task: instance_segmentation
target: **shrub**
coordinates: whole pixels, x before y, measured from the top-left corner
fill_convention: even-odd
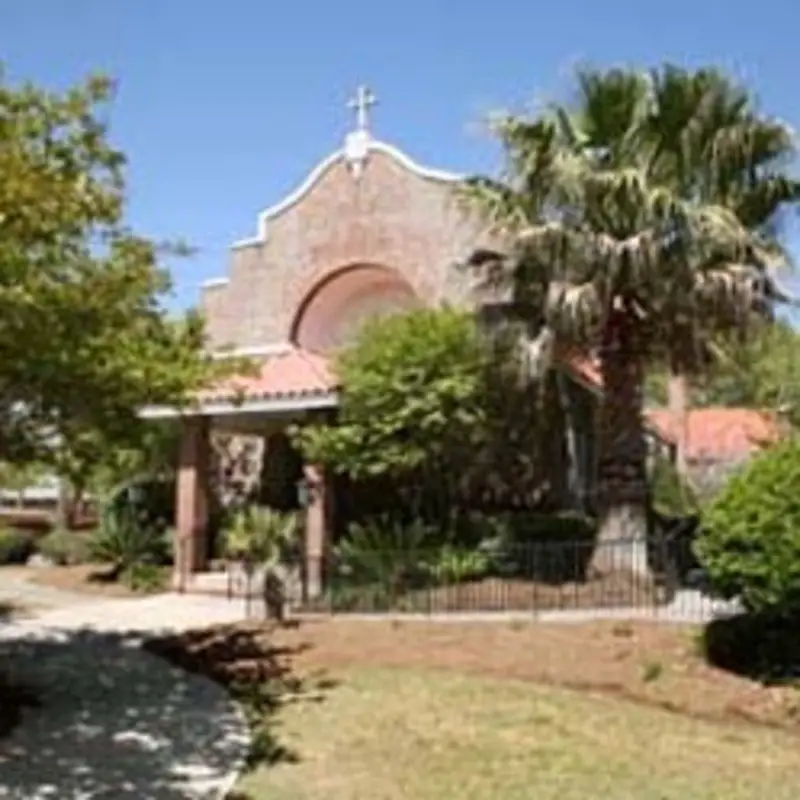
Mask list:
[[[797,679],[800,665],[800,639],[797,635],[796,625],[785,620],[753,614],[749,614],[714,620],[705,627],[699,640],[701,654],[712,664],[722,669],[770,683]]]
[[[592,518],[578,512],[569,511],[548,513],[512,513],[505,516],[505,524],[511,541],[517,544],[560,543],[580,543],[593,544],[596,532],[596,523]]]
[[[352,584],[376,584],[394,591],[413,585],[423,578],[425,571],[426,548],[435,531],[420,521],[405,525],[386,517],[377,517],[360,524],[353,524],[340,545],[338,563],[339,571]]]
[[[761,454],[730,480],[724,489],[702,514],[702,531],[695,544],[695,550],[708,575],[712,589],[725,598],[739,598],[746,610],[755,613],[790,618],[800,616],[800,465],[800,441],[789,440]]]
[[[251,506],[236,513],[228,527],[223,532],[223,553],[228,558],[261,565],[274,566],[283,556],[289,552],[299,539],[300,518],[296,513],[276,511],[265,507]]]
[[[483,550],[453,545],[445,545],[436,554],[431,565],[431,571],[436,582],[451,583],[457,583],[482,577],[489,571],[492,561],[489,553]]]
[[[0,529],[0,564],[6,565],[11,564],[24,564],[35,551],[35,536],[30,532],[13,529]]]
[[[89,539],[85,534],[62,529],[54,529],[38,541],[37,550],[56,565],[74,565],[86,563],[90,560],[90,546]]]
[[[496,534],[485,542],[485,548],[492,556],[492,561],[500,572],[507,575],[524,576],[554,583],[584,580],[593,551],[596,535],[596,524],[593,519],[577,512],[566,511],[553,513],[531,512],[514,512],[494,517],[491,527]]]
[[[121,486],[112,494],[103,511],[105,517],[113,516],[118,518],[132,516],[139,520],[141,524],[157,528],[167,527],[167,521],[175,518],[175,490],[174,481],[159,478],[139,477]]]
[[[120,576],[134,566],[142,564],[163,565],[169,562],[170,547],[165,532],[158,528],[142,523],[131,514],[107,515],[102,526],[90,540],[90,551],[93,559],[99,562],[111,564]]]

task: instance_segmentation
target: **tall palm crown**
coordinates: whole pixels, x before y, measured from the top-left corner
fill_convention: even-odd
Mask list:
[[[467,193],[488,216],[505,250],[476,252],[470,261],[492,282],[506,283],[535,332],[562,344],[596,350],[606,390],[600,421],[600,485],[606,535],[620,535],[620,525],[609,519],[622,510],[642,512],[646,498],[645,451],[640,426],[644,369],[663,360],[683,370],[702,366],[705,340],[717,331],[744,326],[778,296],[773,270],[788,261],[778,239],[782,209],[800,199],[800,184],[787,172],[795,151],[792,134],[783,123],[760,116],[749,94],[714,69],[691,71],[669,66],[647,73],[621,69],[578,72],[575,103],[551,106],[535,117],[505,116],[494,125],[508,161],[502,181],[476,177],[468,182]]]

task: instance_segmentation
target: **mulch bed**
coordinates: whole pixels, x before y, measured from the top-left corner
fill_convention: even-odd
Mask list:
[[[699,653],[695,627],[644,622],[597,622],[563,625],[539,623],[490,623],[365,621],[337,617],[326,620],[305,621],[289,626],[248,624],[218,627],[153,641],[148,650],[188,669],[200,672],[228,686],[254,685],[291,675],[302,681],[306,676],[333,675],[350,667],[430,668],[518,680],[617,697],[703,719],[778,727],[800,734],[800,692],[793,686],[769,687],[708,665]]]
[[[341,587],[335,592],[307,606],[304,610],[369,613],[385,611],[429,613],[462,612],[527,612],[574,609],[601,608],[651,607],[658,603],[658,594],[651,580],[626,572],[613,572],[588,581],[555,584],[529,580],[508,578],[494,578],[392,592],[385,591],[383,587]]]
[[[84,564],[79,565],[26,568],[26,576],[33,583],[53,588],[81,594],[120,598],[142,596],[124,584],[113,580],[108,565],[100,564]]]
[[[489,579],[450,586],[442,586],[419,593],[409,593],[407,597],[413,607],[428,606],[434,612],[477,611],[538,611],[566,609],[635,607],[654,604],[655,598],[651,582],[626,573],[613,573],[597,579],[579,583],[550,584],[538,582],[508,579]]]

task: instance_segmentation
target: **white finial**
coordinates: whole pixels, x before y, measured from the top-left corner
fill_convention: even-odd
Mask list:
[[[358,87],[355,97],[349,101],[348,107],[356,112],[356,126],[358,131],[366,131],[368,128],[368,116],[370,108],[377,103],[375,95],[366,86],[362,85]]]

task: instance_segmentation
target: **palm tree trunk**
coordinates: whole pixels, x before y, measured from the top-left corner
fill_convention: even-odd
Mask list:
[[[673,370],[670,374],[668,384],[668,406],[673,419],[675,434],[675,442],[676,468],[681,474],[685,474],[686,466],[688,396],[687,380],[685,375]]]
[[[646,544],[647,526],[647,448],[642,425],[644,365],[641,349],[637,346],[636,321],[628,313],[616,312],[609,321],[600,355],[604,392],[600,409],[598,479],[600,520],[597,543],[590,567],[594,573],[605,573],[619,569],[647,572]]]

